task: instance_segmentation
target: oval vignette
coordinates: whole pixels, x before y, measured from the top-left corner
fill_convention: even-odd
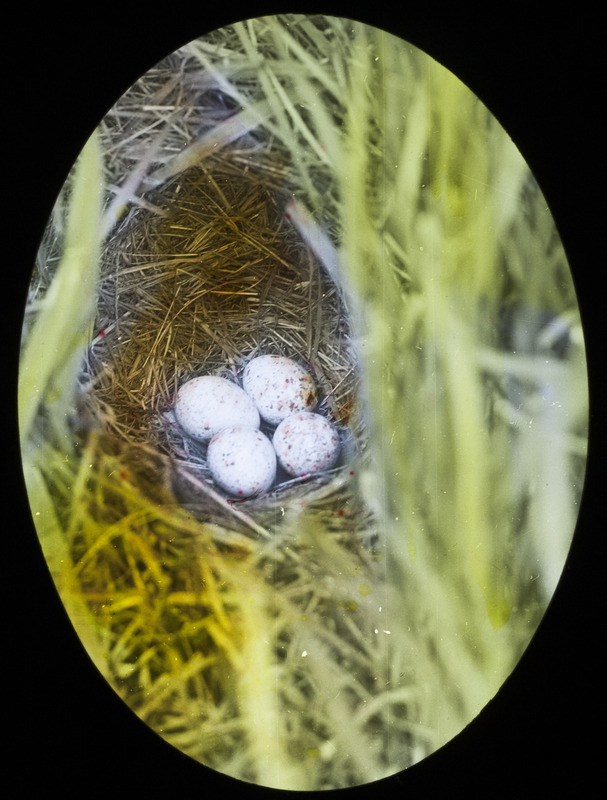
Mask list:
[[[555,330],[558,334],[558,318],[556,323],[554,320],[554,318],[559,316],[555,314],[552,319],[548,319],[545,321],[545,325],[540,324],[540,322],[539,322],[532,317],[534,316],[529,317],[525,317],[524,321],[523,326],[524,327],[530,328],[535,326],[538,330],[536,331],[537,335],[541,338],[543,335],[544,339],[541,341],[545,341],[548,336],[550,335],[550,331],[548,330],[549,331],[543,330],[551,325],[553,326],[553,331],[554,335],[556,335]],[[438,192],[440,194],[441,189],[437,189],[436,181],[435,182],[434,189],[433,193],[431,188],[431,190],[433,198],[435,198],[435,194]],[[556,576],[551,585],[553,588],[556,580],[560,574],[560,570],[557,566],[556,571]],[[444,146],[444,144],[440,142],[438,142],[433,145],[439,149]],[[514,376],[516,383],[516,380],[523,380],[525,379],[520,377],[522,376],[518,374]],[[433,331],[436,336],[443,336],[444,332]],[[445,196],[449,199],[449,188],[448,183],[446,187],[447,189],[447,194],[442,196],[445,197]],[[452,196],[451,199],[454,202],[459,202],[459,198],[455,196],[455,200]],[[538,343],[533,343],[533,345],[530,345],[526,344],[520,346],[522,347],[534,346]],[[356,782],[360,783],[364,783],[366,781],[362,780],[356,779]],[[560,559],[559,563],[561,563],[562,559],[562,555],[560,554],[559,553],[558,559]],[[512,400],[508,400],[506,394],[506,403],[510,402],[510,404],[512,404]],[[572,533],[574,529],[571,528],[568,533],[569,533],[569,537]],[[515,387],[514,391],[516,392],[520,392],[520,389]],[[487,605],[487,599],[488,598],[484,597],[485,605]],[[416,546],[420,546],[420,542],[416,542]],[[491,365],[485,367],[488,371]],[[490,699],[488,695],[485,699],[486,700]],[[444,379],[447,380],[448,376],[447,374]],[[567,543],[566,542],[565,551],[566,552],[567,547]],[[510,624],[510,620],[504,624]],[[554,345],[554,342],[557,340],[553,339],[552,341]],[[441,203],[440,202],[440,196],[437,202]],[[373,779],[374,779],[378,776],[373,776],[372,780]],[[74,622],[75,621],[73,617],[72,618],[72,622]],[[481,702],[481,708],[484,703]],[[331,758],[329,758],[329,763],[331,762]],[[490,599],[489,603],[493,602]],[[43,550],[44,548],[44,542],[43,544]],[[313,751],[316,748],[312,748]],[[494,378],[493,374],[491,377]],[[562,568],[562,563],[561,565],[561,570]],[[446,340],[442,340],[440,341],[444,341]],[[465,421],[464,419],[464,423],[465,425]],[[418,552],[418,556],[419,558],[419,554]],[[415,562],[412,563],[415,564]],[[221,768],[220,771],[222,771]],[[402,693],[405,694],[407,693]]]

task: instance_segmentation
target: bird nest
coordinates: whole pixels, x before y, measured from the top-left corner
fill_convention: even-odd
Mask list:
[[[130,209],[104,251],[99,295],[97,333],[88,351],[85,402],[88,414],[105,432],[133,446],[152,450],[165,461],[173,493],[198,519],[256,527],[276,518],[277,505],[319,492],[333,504],[335,491],[354,503],[355,459],[364,450],[365,430],[358,400],[359,374],[356,348],[343,292],[301,236],[292,222],[285,166],[278,157],[243,155],[242,146],[229,148],[148,191],[138,205]],[[198,375],[215,375],[239,383],[244,366],[261,353],[286,356],[303,365],[315,379],[320,399],[316,410],[336,425],[341,442],[339,463],[327,471],[306,477],[279,476],[268,493],[236,501],[214,483],[206,464],[206,445],[189,437],[177,423],[173,411],[178,386]]]

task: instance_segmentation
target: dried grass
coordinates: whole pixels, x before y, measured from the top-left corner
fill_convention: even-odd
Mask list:
[[[87,202],[91,223],[74,227],[74,198],[99,167],[82,158],[55,210],[32,282],[23,345],[49,361],[43,382],[22,368],[23,450],[27,486],[45,556],[82,641],[104,675],[133,711],[169,742],[210,767],[247,781],[288,789],[330,789],[365,783],[405,768],[432,752],[474,718],[513,667],[541,617],[562,565],[584,472],[586,408],[583,342],[566,260],[539,189],[507,137],[457,81],[411,48],[347,20],[288,16],[240,23],[192,43],[151,70],[116,104],[97,133],[107,189],[103,214]],[[321,410],[341,428],[345,457],[335,470],[306,481],[288,481],[262,497],[234,504],[209,481],[203,448],[185,439],[170,413],[179,382],[207,371],[237,380],[248,359],[263,351],[290,355],[311,368],[321,388]],[[52,303],[53,292],[76,268],[94,281],[94,320],[75,305]],[[61,323],[66,332],[75,318],[90,332],[87,342],[69,340],[61,353],[50,350],[43,333]],[[77,230],[77,262],[65,260],[66,230]],[[101,258],[92,258],[91,229],[103,242]],[[532,577],[539,560],[543,578]]]

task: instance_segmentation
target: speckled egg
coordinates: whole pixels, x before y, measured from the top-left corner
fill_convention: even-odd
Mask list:
[[[305,410],[311,411],[317,406],[318,392],[313,377],[299,364],[287,357],[276,355],[262,355],[250,361],[243,372],[243,388],[253,400],[262,418],[272,425],[276,425],[292,413]]]
[[[242,425],[236,425],[225,429],[215,435],[209,443],[207,454],[207,463],[214,481],[229,494],[241,497],[249,497],[260,494],[268,490],[274,481],[276,473],[276,455],[271,442],[259,429]]]
[[[335,465],[339,456],[340,446],[340,439],[336,428],[322,415],[310,412],[298,412],[287,417],[277,427],[273,437],[273,443],[279,462],[286,472],[293,476],[311,475],[330,468]]]
[[[260,422],[259,413],[254,403],[247,393],[238,385],[222,377],[206,375],[194,378],[183,384],[178,391],[176,402],[174,408],[175,418],[186,434],[195,439],[202,442],[210,440],[216,433],[231,425],[242,424],[258,429]]]

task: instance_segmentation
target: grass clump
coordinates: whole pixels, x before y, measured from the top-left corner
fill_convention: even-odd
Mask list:
[[[564,563],[584,474],[587,406],[583,341],[568,264],[541,192],[513,143],[477,99],[443,68],[391,36],[347,20],[291,15],[244,21],[190,43],[148,72],[112,109],[83,153],[51,220],[26,308],[20,392],[24,469],[38,534],[58,588],[86,649],[119,695],[155,731],[196,760],[239,779],[285,789],[329,789],[361,784],[392,774],[422,759],[462,729],[490,699],[518,660],[545,609]],[[289,355],[309,365],[321,389],[321,410],[340,428],[345,456],[337,468],[310,480],[285,481],[264,497],[232,503],[210,481],[203,448],[183,437],[170,412],[179,382],[207,371],[237,380],[247,359],[263,351]],[[84,303],[74,302],[73,286],[86,287]],[[44,353],[45,371],[35,371],[30,360]],[[44,346],[49,330],[64,347]],[[95,191],[103,170],[104,204]]]

